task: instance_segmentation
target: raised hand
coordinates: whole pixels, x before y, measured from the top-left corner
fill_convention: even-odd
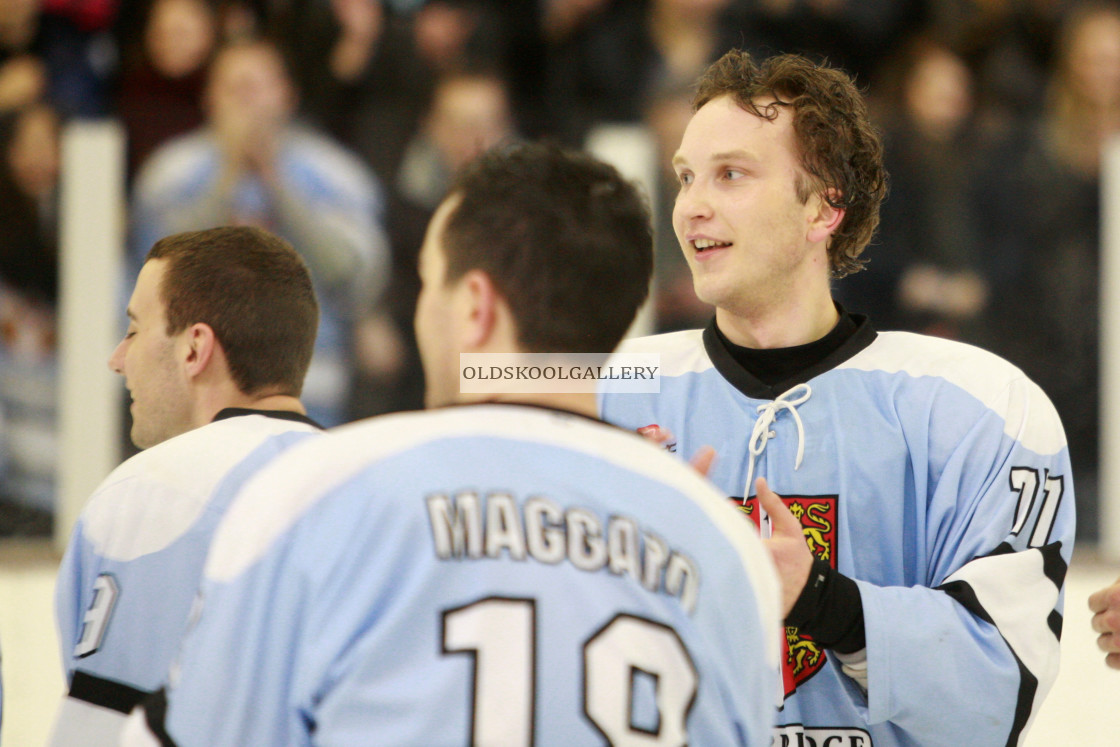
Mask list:
[[[806,543],[801,522],[795,517],[777,494],[769,488],[765,478],[760,477],[755,480],[756,493],[760,506],[768,515],[771,534],[767,539],[764,535],[764,543],[769,551],[777,569],[782,588],[782,617],[786,617],[798,599],[808,579],[814,558]]]
[[[669,450],[674,447],[676,439],[669,430],[658,425],[653,424],[636,429],[638,434],[659,445],[663,446]],[[710,446],[701,446],[688,462],[703,476],[707,477],[716,456],[716,450]]]

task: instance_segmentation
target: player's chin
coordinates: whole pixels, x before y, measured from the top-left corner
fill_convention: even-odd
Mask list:
[[[147,449],[166,439],[166,437],[154,431],[145,418],[140,414],[133,410],[133,423],[130,433],[130,437],[134,445],[140,449]]]
[[[130,433],[130,439],[135,447],[139,449],[145,449],[152,445],[149,439],[143,431],[133,428]]]
[[[696,297],[703,303],[717,307],[726,306],[732,295],[718,279],[706,273],[693,272],[693,287]]]

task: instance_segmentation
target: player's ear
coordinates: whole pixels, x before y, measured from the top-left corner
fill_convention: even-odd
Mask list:
[[[459,281],[459,291],[462,307],[460,317],[462,328],[461,350],[477,349],[483,347],[490,339],[494,333],[500,296],[490,276],[480,270],[475,269],[466,273]]]
[[[810,204],[815,204],[816,208],[815,213],[810,218],[807,237],[811,243],[826,241],[838,228],[845,214],[844,208],[834,206],[840,201],[840,192],[833,188],[828,188],[821,194],[815,195]]]
[[[214,359],[216,349],[219,344],[213,330],[207,323],[196,323],[187,328],[184,332],[182,338],[185,349],[185,363],[186,373],[193,378],[204,372]]]

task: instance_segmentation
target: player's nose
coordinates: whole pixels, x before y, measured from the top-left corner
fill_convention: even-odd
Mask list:
[[[711,218],[713,210],[709,192],[700,182],[695,182],[687,188],[680,192],[674,207],[674,212],[678,220],[689,221]]]
[[[115,373],[123,375],[123,371],[124,351],[125,341],[121,340],[110,356],[107,362],[110,369]]]

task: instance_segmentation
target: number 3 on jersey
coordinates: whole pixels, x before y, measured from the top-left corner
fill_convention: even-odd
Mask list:
[[[79,640],[74,650],[74,656],[79,658],[87,656],[97,651],[100,646],[111,616],[119,591],[116,581],[110,574],[102,574],[94,581],[92,601],[83,618],[83,623]]]
[[[585,694],[584,712],[615,747],[686,744],[686,720],[699,683],[696,669],[680,638],[670,627],[621,613],[583,643]],[[475,658],[471,744],[533,745],[536,682],[535,602],[531,599],[488,598],[443,613],[443,653],[472,653]],[[658,709],[655,730],[634,726],[631,711],[633,690],[639,672],[656,685]]]

